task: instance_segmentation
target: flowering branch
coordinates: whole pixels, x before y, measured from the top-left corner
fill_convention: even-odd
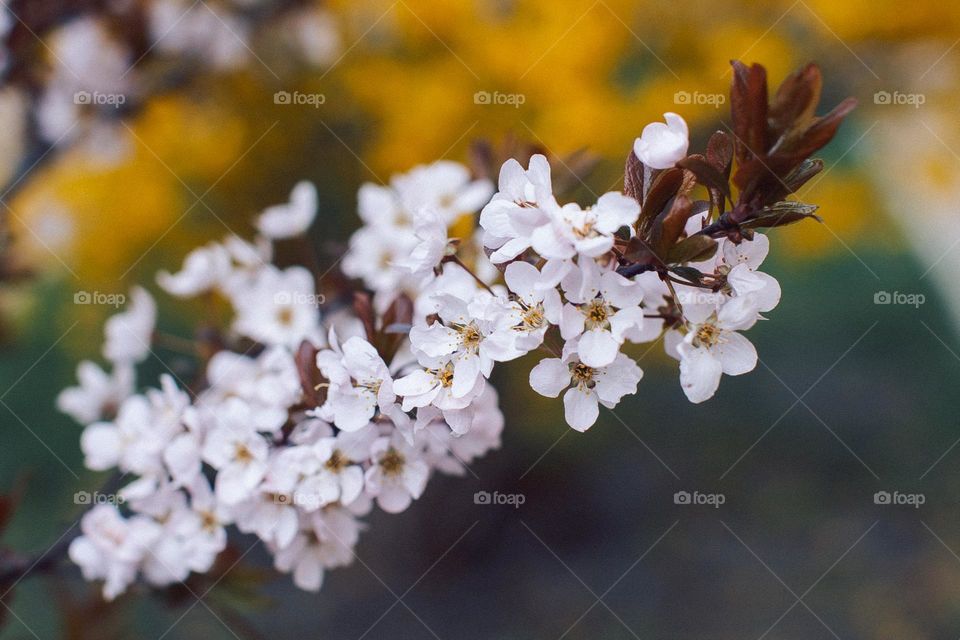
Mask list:
[[[351,563],[364,516],[375,507],[397,514],[421,496],[433,474],[463,474],[468,463],[498,446],[505,419],[489,379],[495,366],[540,349],[547,354],[528,375],[534,392],[562,399],[568,425],[583,432],[597,421],[600,405],[610,408],[636,390],[644,372],[624,351],[628,345],[663,340],[667,353],[679,360],[681,389],[692,403],[713,397],[723,375],[742,375],[756,367],[757,351],[742,334],[780,303],[780,285],[759,268],[770,248],[766,236],[756,231],[814,217],[812,207],[784,199],[823,167],[809,156],[827,143],[854,104],[848,100],[822,118],[813,116],[820,91],[820,71],[811,64],[788,78],[768,103],[764,68],[734,63],[731,133],[715,132],[702,155],[688,155],[688,126],[677,113],[644,128],[626,162],[624,192],[605,193],[592,206],[558,202],[547,157],[533,154],[526,168],[512,158],[500,168],[497,185],[445,160],[394,177],[388,186],[364,184],[357,195],[362,226],[354,233],[340,267],[363,290],[326,292],[304,266],[278,268],[272,262],[275,241],[302,237],[317,215],[317,193],[310,183],[296,184],[287,203],[267,208],[256,220],[259,237],[249,243],[234,236],[196,249],[187,256],[180,272],[157,274],[159,287],[176,297],[217,296],[229,301],[235,315],[220,339],[205,346],[199,385],[189,388],[171,376],[162,376],[159,387],[135,392],[135,373],[155,334],[156,304],[144,288],[134,288],[129,307],[106,322],[103,356],[113,366],[109,373],[90,361],[79,364],[80,385],[61,392],[58,406],[85,426],[80,442],[89,469],[117,469],[136,478],[119,491],[124,506],[98,504],[81,520],[82,535],[69,543],[69,555],[89,580],[102,580],[104,597],[114,598],[140,578],[154,586],[170,585],[209,570],[226,547],[226,526],[259,537],[272,555],[275,567],[304,589],[319,590],[326,570]],[[352,309],[325,307],[327,295],[353,301]]]

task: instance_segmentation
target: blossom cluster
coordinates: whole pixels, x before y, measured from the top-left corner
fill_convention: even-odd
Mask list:
[[[233,236],[191,251],[179,272],[157,274],[158,285],[169,294],[183,298],[216,293],[229,301],[235,313],[226,339],[237,348],[217,350],[204,365],[202,390],[197,391],[170,374],[162,375],[159,387],[136,392],[136,365],[151,355],[158,307],[143,287],[132,290],[129,307],[107,320],[103,352],[109,371],[88,360],[78,366],[79,385],[62,391],[58,407],[85,426],[80,442],[88,469],[115,469],[133,479],[120,490],[118,504],[98,504],[81,519],[82,532],[68,552],[89,580],[103,580],[105,598],[115,598],[140,576],[153,586],[182,582],[192,572],[207,572],[227,543],[227,526],[260,538],[273,555],[277,570],[291,573],[298,587],[318,590],[326,569],[349,564],[362,526],[361,519],[375,504],[389,513],[401,512],[422,494],[432,473],[462,474],[469,462],[498,445],[503,424],[495,390],[487,383],[476,385],[469,412],[460,411],[453,426],[446,423],[442,412],[423,409],[414,421],[405,413],[408,402],[421,403],[424,395],[399,397],[410,358],[401,351],[388,365],[366,338],[362,324],[348,314],[333,312],[322,324],[313,274],[298,265],[282,269],[271,263],[271,242],[303,234],[316,216],[317,196],[312,184],[300,183],[293,190],[289,203],[266,209],[255,222],[261,235],[252,243]],[[316,372],[326,382],[304,390],[302,370]],[[323,402],[310,401],[319,390]]]
[[[151,0],[139,3],[110,3],[81,11],[64,20],[58,15],[45,15],[58,6],[18,15],[6,3],[0,9],[0,93],[3,103],[32,101],[37,138],[54,147],[80,142],[94,159],[109,163],[125,149],[117,122],[119,115],[127,114],[159,89],[200,71],[229,72],[250,64],[264,64],[252,48],[258,33],[273,28],[284,49],[308,66],[326,66],[335,60],[341,48],[340,35],[331,13],[319,3],[283,3],[267,12],[264,0],[233,0],[215,3],[193,3],[186,0]],[[38,61],[10,50],[17,28],[41,39],[49,57]],[[38,68],[17,68],[32,64]]]
[[[193,250],[177,273],[159,272],[156,283],[171,296],[223,298],[234,311],[229,327],[198,349],[198,377],[189,386],[171,374],[162,376],[158,387],[137,392],[135,366],[150,355],[158,307],[144,288],[133,289],[130,306],[107,321],[103,354],[111,370],[86,361],[78,367],[79,386],[62,391],[58,406],[85,426],[81,440],[87,467],[135,477],[120,490],[123,506],[101,504],[86,514],[69,554],[89,580],[102,580],[108,599],[122,593],[139,575],[151,585],[167,585],[208,570],[227,543],[227,525],[257,537],[273,555],[275,566],[303,589],[319,589],[325,570],[350,563],[365,514],[375,507],[398,514],[420,497],[433,473],[462,474],[470,462],[499,446],[504,419],[490,378],[495,365],[542,353],[528,375],[533,391],[562,401],[567,424],[583,432],[637,388],[644,375],[633,356],[657,341],[679,362],[680,387],[691,402],[700,403],[716,394],[722,375],[741,375],[756,368],[757,351],[743,334],[778,305],[782,291],[774,278],[759,270],[769,251],[769,239],[755,229],[780,226],[812,217],[813,207],[784,198],[823,168],[807,156],[827,143],[853,104],[847,101],[823,118],[813,117],[820,71],[810,64],[785,82],[768,111],[763,67],[735,64],[735,95],[733,119],[742,136],[716,132],[703,155],[688,155],[689,135],[684,118],[672,113],[644,128],[627,159],[623,192],[606,192],[588,206],[563,201],[554,188],[549,160],[540,154],[502,164],[496,185],[452,161],[439,161],[396,176],[386,185],[364,184],[357,195],[362,222],[341,259],[341,271],[365,290],[324,292],[317,274],[299,265],[282,268],[272,262],[277,242],[302,242],[318,211],[318,195],[310,183],[296,184],[287,203],[267,208],[255,221],[258,236],[249,242],[234,236]],[[710,200],[692,199],[698,185]]]

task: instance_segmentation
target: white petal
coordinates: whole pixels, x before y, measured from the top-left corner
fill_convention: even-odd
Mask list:
[[[375,412],[375,404],[370,398],[363,395],[350,393],[339,393],[331,400],[330,405],[334,412],[334,423],[338,428],[348,432],[355,431],[367,425]]]
[[[694,403],[700,403],[712,397],[718,388],[722,373],[722,364],[707,349],[694,347],[686,342],[678,346],[681,355],[680,368],[680,380],[682,388],[688,399]]]
[[[316,592],[320,589],[322,582],[324,573],[320,558],[314,553],[308,551],[301,554],[299,561],[294,569],[293,578],[295,585],[304,590]]]
[[[422,461],[416,460],[407,462],[403,473],[402,480],[404,486],[413,498],[419,498],[422,494],[426,486],[429,475],[429,467]]]
[[[529,303],[537,302],[542,299],[542,292],[537,289],[537,284],[540,278],[540,272],[532,265],[526,262],[513,262],[507,266],[504,274],[506,283],[510,290],[519,296],[520,298]]]
[[[721,308],[717,316],[717,323],[721,328],[732,331],[737,330],[744,330],[753,326],[759,317],[759,311],[757,308],[755,300],[750,296],[741,296],[728,299]]]
[[[572,258],[576,253],[575,249],[569,241],[559,234],[554,224],[549,223],[536,228],[531,235],[531,245],[535,251],[545,258],[550,259],[565,259]]]
[[[403,488],[397,485],[385,485],[377,496],[377,503],[386,513],[399,513],[407,509],[412,501],[410,494]]]
[[[609,192],[600,197],[595,208],[598,216],[597,228],[606,233],[614,233],[624,226],[631,227],[636,222],[640,212],[640,207],[636,200],[619,192]]]
[[[438,357],[450,354],[456,351],[459,345],[458,335],[456,331],[438,323],[434,324],[427,328],[415,326],[410,330],[410,340],[413,348],[422,352],[430,357]]]
[[[731,242],[725,243],[723,249],[723,256],[724,260],[729,266],[733,267],[739,264],[744,264],[751,270],[756,270],[766,257],[769,251],[769,239],[765,234],[757,233],[752,241],[743,241],[738,245]]]
[[[476,356],[467,356],[458,359],[454,367],[454,378],[450,393],[456,398],[462,398],[471,392],[476,387],[477,379],[481,375],[480,358]]]
[[[85,428],[81,437],[81,448],[85,455],[85,465],[89,468],[96,471],[105,470],[117,465],[121,455],[121,440],[118,429],[110,423],[95,423]]]
[[[595,423],[599,414],[599,408],[597,396],[589,390],[583,391],[575,386],[567,391],[564,395],[565,418],[568,424],[577,431],[585,431]]]
[[[569,385],[571,381],[569,368],[560,358],[546,358],[539,363],[530,371],[529,378],[530,384],[534,391],[546,397],[558,397],[561,391]]]
[[[721,343],[715,347],[724,373],[731,376],[740,375],[753,370],[756,366],[758,359],[756,349],[748,339],[740,334],[734,332],[724,333]]]
[[[490,259],[494,264],[498,264],[512,260],[525,251],[530,247],[530,243],[528,239],[522,237],[518,237],[510,240],[505,243],[499,248],[491,254]]]
[[[579,340],[578,351],[581,361],[588,366],[595,368],[605,367],[613,362],[619,352],[620,344],[609,331],[601,329],[593,329],[583,333]]]
[[[602,235],[598,235],[575,241],[576,251],[583,256],[594,258],[601,256],[608,252],[614,244],[614,240],[612,236]]]
[[[636,307],[642,301],[644,292],[640,284],[629,279],[613,271],[606,271],[601,277],[600,285],[604,300],[618,308]]]
[[[350,466],[341,472],[341,490],[340,501],[345,505],[352,503],[360,494],[363,488],[363,474],[362,469],[358,466]]]
[[[635,361],[620,353],[612,364],[604,368],[596,378],[595,392],[601,401],[609,405],[616,405],[623,396],[636,393],[638,383],[642,379],[643,373]]]
[[[393,382],[393,389],[396,394],[403,397],[417,396],[428,392],[435,387],[437,383],[435,376],[423,369],[418,369],[403,377],[398,379]]]
[[[585,322],[585,318],[580,309],[570,304],[566,304],[561,311],[560,326],[561,336],[566,340],[570,340],[581,334],[584,330]]]
[[[615,339],[620,343],[628,339],[637,343],[648,341],[656,338],[659,334],[659,328],[656,327],[657,319],[645,320],[643,309],[639,307],[632,307],[619,310],[610,318],[610,330]],[[646,323],[653,325],[652,329],[644,330]]]

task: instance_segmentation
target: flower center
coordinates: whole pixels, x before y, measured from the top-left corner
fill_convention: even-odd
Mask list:
[[[353,387],[365,390],[376,396],[378,395],[382,384],[382,380],[376,379],[371,379],[363,381],[356,380]]]
[[[454,377],[454,370],[453,365],[448,363],[444,368],[435,372],[435,376],[443,388],[449,388],[452,386]]]
[[[577,362],[570,365],[571,377],[575,385],[582,389],[583,388],[592,388],[595,384],[594,380],[595,370],[581,363]]]
[[[325,464],[325,468],[335,473],[338,473],[348,466],[350,461],[339,449],[335,449]]]
[[[380,460],[380,465],[384,473],[389,476],[397,476],[402,472],[405,462],[404,457],[395,449],[391,447]]]
[[[572,228],[573,234],[579,239],[584,239],[594,236],[594,220],[586,220],[582,226]]]
[[[477,351],[482,340],[483,340],[483,336],[476,324],[472,322],[471,323],[460,327],[458,329],[463,347],[469,351]]]
[[[214,513],[207,511],[203,511],[201,514],[201,525],[204,530],[208,532],[212,532],[219,526],[219,522]]]
[[[277,312],[277,319],[280,324],[287,326],[291,325],[293,320],[293,310],[289,307],[285,306]]]
[[[234,456],[237,461],[245,464],[253,461],[254,457],[246,445],[241,443],[236,445],[235,452]]]
[[[601,328],[605,328],[609,322],[609,318],[612,314],[611,309],[602,298],[597,298],[590,302],[583,311],[586,318],[585,322],[588,329]]]
[[[527,330],[534,330],[542,328],[545,324],[545,320],[543,306],[540,304],[527,307],[525,305],[522,317],[522,329]]]
[[[696,330],[694,341],[696,346],[712,347],[719,343],[722,333],[721,329],[712,324],[703,324]]]

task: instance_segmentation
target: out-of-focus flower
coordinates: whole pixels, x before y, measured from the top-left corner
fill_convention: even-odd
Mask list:
[[[312,275],[304,267],[291,267],[282,271],[272,266],[265,266],[257,272],[254,280],[247,286],[232,291],[232,301],[237,311],[233,328],[238,333],[268,345],[284,345],[293,346],[308,338],[319,342],[322,336],[318,333],[319,323],[318,300]]]
[[[118,365],[142,361],[149,354],[157,313],[155,301],[147,291],[140,287],[134,287],[131,291],[131,302],[126,310],[111,317],[105,325],[105,334],[106,338],[103,349],[104,357]]]
[[[106,599],[111,600],[122,593],[135,579],[139,571],[140,564],[150,548],[161,537],[162,529],[153,519],[141,516],[128,519],[123,518],[115,506],[101,504],[86,513],[81,521],[82,535],[71,543],[69,550],[70,557],[81,569],[86,580],[104,580],[103,594]]]
[[[135,373],[133,367],[128,364],[116,365],[109,375],[93,362],[83,361],[77,367],[78,386],[65,389],[57,397],[57,406],[60,411],[69,415],[79,423],[88,424],[99,420],[109,414],[115,413],[123,401],[133,393]]]
[[[312,224],[317,212],[318,200],[315,186],[309,182],[303,181],[296,184],[291,192],[289,202],[285,204],[268,207],[259,217],[256,223],[259,230],[266,238],[277,239],[291,238],[304,233]]]

